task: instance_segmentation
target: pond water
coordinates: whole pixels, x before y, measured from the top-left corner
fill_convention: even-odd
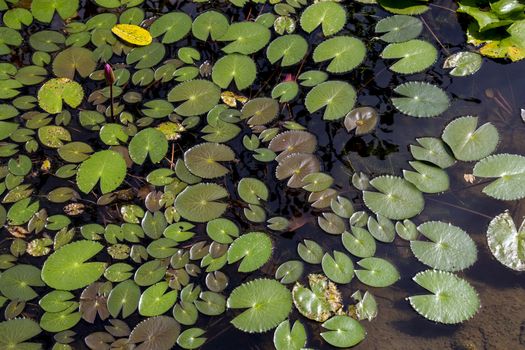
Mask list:
[[[381,113],[380,123],[373,134],[358,137],[349,134],[340,124],[323,121],[318,112],[312,116],[302,107],[303,96],[289,109],[283,109],[282,120],[295,120],[317,136],[319,146],[316,153],[322,161],[324,171],[330,173],[335,179],[334,187],[353,201],[356,210],[366,209],[351,182],[351,174],[355,171],[364,172],[371,177],[386,173],[400,176],[412,158],[408,148],[417,137],[430,136],[439,137],[445,126],[454,118],[465,115],[477,115],[482,122],[493,122],[500,134],[498,153],[522,153],[525,148],[524,125],[520,117],[520,109],[525,106],[521,97],[525,89],[525,61],[510,64],[485,58],[481,70],[471,76],[454,78],[441,68],[448,54],[468,49],[465,39],[465,27],[454,10],[455,2],[451,0],[434,0],[431,9],[420,17],[425,24],[421,37],[435,44],[440,53],[437,63],[427,71],[407,77],[393,74],[379,57],[384,45],[377,40],[367,43],[368,53],[366,60],[357,70],[338,78],[350,82],[358,92],[357,105],[373,106]],[[426,205],[424,211],[413,220],[417,224],[431,220],[447,221],[466,230],[479,247],[478,260],[474,266],[457,274],[473,284],[479,294],[482,307],[473,319],[459,325],[449,326],[431,322],[416,314],[405,298],[421,292],[421,288],[411,280],[415,273],[427,269],[412,255],[408,241],[397,239],[391,244],[379,243],[376,255],[393,262],[400,272],[401,278],[395,285],[385,288],[370,288],[355,280],[340,288],[346,301],[356,289],[371,290],[379,304],[379,316],[371,322],[363,321],[368,337],[354,349],[525,349],[525,281],[520,273],[508,269],[495,260],[487,247],[486,230],[490,219],[508,209],[515,219],[525,216],[523,201],[496,201],[481,193],[484,182],[467,183],[463,175],[472,173],[473,163],[459,162],[447,171],[451,181],[450,190],[438,195],[425,195]],[[275,164],[266,165],[253,160],[251,153],[243,150],[241,136],[228,143],[236,151],[239,162],[232,167],[232,175],[225,178],[226,185],[232,192],[238,179],[248,176],[260,178],[272,189],[266,208],[269,216],[282,216],[295,219],[298,228],[292,232],[272,233],[274,247],[272,259],[257,272],[237,275],[235,267],[227,267],[223,270],[231,279],[225,294],[244,281],[263,276],[272,276],[282,262],[298,258],[296,248],[303,239],[314,239],[327,250],[342,249],[339,237],[325,234],[317,224],[317,211],[308,206],[306,191],[291,189],[274,177]],[[394,87],[408,80],[428,81],[441,87],[452,97],[452,106],[437,118],[412,118],[397,112],[390,102]],[[196,326],[206,329],[208,340],[202,349],[209,350],[233,349],[260,350],[273,348],[271,332],[260,334],[247,334],[235,329],[229,322],[235,313],[228,311],[221,316],[200,318]],[[347,6],[350,16],[344,33],[364,38],[373,38],[375,22],[389,14],[376,6],[352,3]],[[144,9],[179,9],[193,16],[209,8],[219,8],[236,20],[254,17],[249,9],[239,10],[227,5],[193,4],[182,0],[171,6],[168,1],[145,1]],[[296,73],[296,68],[282,71],[277,67],[266,64],[260,67],[257,83],[244,93],[247,97],[268,96],[273,86],[282,79],[284,73]],[[75,225],[106,220],[112,209],[93,206],[74,221]],[[303,321],[309,333],[308,347],[318,349],[334,349],[318,336],[321,329],[318,323]],[[80,338],[103,328],[102,323],[89,324],[82,322],[73,328],[80,335],[73,348],[88,349]],[[177,46],[194,46],[202,53],[202,60],[217,60],[216,47],[189,40]],[[31,180],[42,195],[64,182],[46,176]],[[199,141],[198,134],[191,132],[183,136],[174,157],[180,157],[184,149]],[[97,132],[85,132],[79,128],[72,138],[101,146]],[[229,214],[245,231],[252,225],[242,221],[242,207],[233,206]],[[82,1],[80,15],[84,20],[97,12],[93,3]],[[144,90],[145,99],[165,98],[168,89]],[[143,176],[153,169],[153,165],[132,167],[132,175]],[[51,333],[43,333],[37,339],[50,348],[53,343]],[[26,52],[12,58],[21,65],[29,64],[30,55]],[[305,273],[322,272],[320,265],[307,267]],[[309,39],[312,46],[322,41],[322,37],[313,34]],[[304,71],[316,68],[314,62],[307,62],[300,68]],[[60,213],[60,207],[48,204],[49,213]],[[198,225],[197,237],[205,237],[204,225]],[[50,24],[56,30],[62,26],[60,20]],[[3,252],[9,252],[9,243],[4,241]],[[140,181],[131,179],[131,186],[140,186]],[[130,318],[128,324],[135,324],[139,318]],[[32,30],[37,31],[45,26],[33,25]],[[31,259],[24,257],[21,261],[39,263]],[[47,155],[46,151],[37,154],[41,159]],[[30,87],[27,92],[32,95],[37,91]],[[73,121],[72,130],[77,128],[78,122]],[[294,309],[292,319],[300,316]],[[175,57],[174,47],[168,56]]]

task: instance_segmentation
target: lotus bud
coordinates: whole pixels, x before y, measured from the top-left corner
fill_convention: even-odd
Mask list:
[[[106,63],[104,66],[104,71],[105,79],[108,85],[113,85],[116,80],[113,69],[112,68],[110,64]]]

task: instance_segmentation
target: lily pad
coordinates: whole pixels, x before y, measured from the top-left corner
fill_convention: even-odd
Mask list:
[[[443,132],[442,137],[443,141],[449,146],[457,159],[464,161],[475,161],[490,155],[497,147],[499,140],[499,135],[497,130],[489,121],[477,128],[479,118],[471,116],[464,116],[456,119],[449,123]]]
[[[196,222],[207,222],[217,218],[223,214],[227,207],[226,203],[217,201],[227,197],[228,193],[222,186],[210,183],[201,183],[195,185],[186,187],[175,199],[175,206],[179,214],[188,220]]]
[[[420,72],[426,69],[435,63],[437,59],[437,51],[435,47],[426,41],[417,39],[413,39],[405,42],[389,44],[381,53],[381,57],[385,59],[400,59],[390,66],[391,70],[397,73],[406,74],[412,74]]]
[[[242,235],[233,241],[228,250],[228,263],[232,264],[238,261],[242,260],[238,269],[239,272],[251,272],[258,269],[270,259],[272,252],[272,242],[268,235],[262,232],[251,232]]]
[[[413,117],[435,117],[447,110],[450,104],[449,98],[445,92],[440,88],[434,85],[423,82],[407,82],[396,87],[393,91],[404,97],[395,97],[391,99],[395,107],[403,113]]]
[[[390,219],[399,220],[410,218],[420,213],[424,207],[424,199],[420,191],[413,185],[404,179],[397,177],[386,175],[377,177],[370,181],[371,186],[378,190],[378,192],[366,191],[363,192],[363,199],[366,206],[376,214],[380,214]]]
[[[305,106],[310,113],[314,113],[326,107],[323,115],[323,119],[328,120],[336,120],[344,117],[354,106],[356,99],[356,93],[354,88],[348,83],[341,81],[328,81],[315,86],[307,95],[305,101]]]
[[[354,346],[361,342],[365,338],[366,332],[359,322],[349,316],[337,315],[322,324],[322,327],[328,330],[320,333],[321,337],[333,346],[341,348],[346,348]]]
[[[218,162],[229,162],[235,160],[235,154],[230,147],[222,144],[214,143],[202,143],[187,150],[184,154],[184,162],[186,166],[193,174],[202,178],[210,179],[213,178],[221,177],[228,173],[230,170],[220,163]]]
[[[174,111],[182,116],[187,116],[200,115],[208,112],[220,101],[220,89],[212,82],[205,80],[191,80],[179,84],[172,89],[168,94],[168,101],[173,102],[183,102]]]
[[[449,272],[433,270],[427,270],[417,274],[413,279],[419,285],[430,292],[432,294],[411,296],[408,299],[413,308],[420,314],[431,321],[447,324],[456,324],[467,320],[474,316],[480,306],[479,298],[474,288],[466,281]]]
[[[281,322],[286,319],[292,308],[292,299],[290,291],[284,286],[275,280],[265,279],[258,279],[245,283],[234,289],[227,301],[228,308],[233,309],[247,309],[235,317],[231,322],[235,327],[246,332],[255,333],[259,333],[267,331],[276,327]]]
[[[394,15],[382,19],[375,25],[375,33],[384,33],[379,38],[384,41],[390,43],[399,42],[403,42],[414,39],[420,35],[423,29],[423,23],[416,17],[405,15]]]
[[[525,256],[522,248],[525,244],[524,240],[525,228],[523,223],[521,224],[519,229],[516,229],[515,223],[508,212],[505,212],[492,219],[488,227],[487,236],[488,245],[494,257],[501,263],[509,268],[519,271],[525,270]]]
[[[433,268],[445,271],[459,271],[467,268],[474,264],[477,259],[477,250],[474,242],[467,233],[458,227],[445,223],[437,221],[429,221],[418,226],[418,231],[430,241],[410,240],[410,246],[412,251],[418,260],[427,265]]]
[[[63,107],[62,104],[62,100],[68,105],[73,108],[79,106],[83,99],[84,93],[80,84],[67,78],[54,78],[42,85],[38,92],[38,98],[39,106],[48,113],[56,114],[61,112]]]
[[[81,164],[78,170],[76,179],[78,187],[82,192],[87,193],[91,191],[100,180],[100,188],[103,193],[107,193],[116,189],[123,181],[126,175],[126,163],[120,154],[114,151],[108,150],[100,151],[93,154]]]
[[[301,15],[300,22],[302,29],[308,33],[314,31],[317,27],[321,25],[324,36],[327,36],[335,34],[341,30],[346,23],[346,12],[342,6],[335,2],[328,1],[326,2],[321,2],[315,3],[307,7]]]
[[[65,290],[73,290],[85,287],[99,279],[103,274],[106,264],[102,262],[85,262],[100,252],[104,247],[99,243],[91,241],[82,240],[65,245],[50,255],[44,263],[42,270],[42,280],[49,286],[56,289]]]
[[[362,63],[366,56],[366,47],[360,39],[348,36],[339,36],[324,41],[316,47],[313,53],[313,60],[317,63],[331,60],[326,69],[330,73],[345,73],[352,70]]]

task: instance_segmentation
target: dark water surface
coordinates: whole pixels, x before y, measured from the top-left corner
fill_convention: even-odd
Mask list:
[[[510,64],[485,59],[481,70],[471,77],[453,78],[441,69],[446,54],[466,50],[464,31],[454,10],[453,0],[437,0],[432,2],[431,10],[422,16],[425,24],[422,37],[440,47],[439,61],[427,72],[406,77],[392,74],[378,57],[385,44],[372,39],[375,22],[388,15],[378,7],[348,3],[349,21],[344,33],[364,38],[369,50],[369,57],[357,70],[341,77],[355,86],[358,91],[358,104],[376,107],[381,112],[381,122],[375,133],[361,137],[350,136],[339,122],[328,123],[322,120],[319,114],[310,115],[297,102],[291,111],[284,110],[283,119],[292,119],[304,125],[318,137],[319,147],[317,153],[328,172],[336,179],[335,187],[354,200],[356,211],[363,208],[357,192],[351,185],[349,174],[359,170],[371,176],[387,173],[399,175],[411,157],[407,147],[418,137],[440,135],[445,125],[453,118],[464,115],[478,115],[481,122],[491,121],[499,130],[501,137],[498,153],[525,153],[525,126],[521,120],[522,96],[525,92],[525,62]],[[485,232],[491,218],[509,208],[516,221],[525,215],[525,206],[518,201],[504,202],[491,199],[481,193],[482,183],[471,185],[464,181],[463,174],[472,172],[473,163],[460,162],[448,170],[451,180],[451,190],[439,195],[426,195],[425,211],[413,220],[417,224],[429,220],[448,221],[466,230],[479,246],[479,260],[472,268],[458,274],[473,284],[480,294],[482,309],[473,319],[457,326],[444,326],[428,321],[414,311],[404,298],[423,291],[410,279],[418,272],[427,269],[413,257],[407,242],[399,239],[390,244],[378,243],[377,256],[391,260],[400,270],[402,279],[393,286],[386,288],[371,288],[360,284],[356,279],[341,289],[346,303],[350,302],[350,295],[357,289],[370,290],[379,301],[379,316],[371,322],[363,321],[368,333],[366,339],[354,349],[525,349],[525,280],[523,276],[504,267],[493,258],[486,244]],[[282,262],[297,258],[296,245],[305,238],[317,241],[326,250],[341,249],[340,237],[328,235],[316,225],[315,214],[308,205],[306,192],[287,188],[284,182],[276,182],[274,175],[275,164],[266,165],[255,161],[248,152],[242,153],[241,136],[231,144],[240,160],[226,183],[232,192],[238,178],[249,176],[263,178],[273,191],[267,207],[269,216],[280,215],[307,223],[293,232],[274,235],[274,257],[257,273],[237,275],[234,267],[223,270],[229,275],[231,287],[257,276],[271,276]],[[418,119],[405,116],[393,110],[390,100],[393,87],[408,80],[424,80],[443,87],[453,99],[449,110],[437,118]],[[229,312],[216,318],[200,318],[196,326],[205,329],[208,339],[203,350],[242,350],[273,349],[272,332],[259,335],[248,335],[233,328],[229,323],[234,313]],[[297,67],[281,72],[276,66],[260,66],[259,79],[248,96],[269,96],[272,87],[281,80],[284,73],[296,73]],[[309,330],[308,347],[318,349],[333,349],[319,338],[320,325],[302,319]],[[183,1],[168,9],[178,8],[193,15],[211,7],[205,3],[197,5]],[[214,47],[188,41],[179,46],[193,45],[202,50],[203,58],[214,62],[217,58]],[[90,325],[82,321],[74,329],[82,336],[103,329],[103,324]],[[219,6],[235,20],[241,20],[251,15],[248,8],[242,11],[221,5],[212,5]],[[41,194],[58,186],[53,178],[35,179]],[[78,224],[100,220],[105,214],[94,209],[79,219]],[[145,99],[163,98],[168,90],[151,89],[146,94]],[[188,134],[181,140],[182,148],[199,140],[198,135]],[[80,13],[86,18],[95,13],[96,8],[88,2]],[[97,143],[97,132],[72,137]],[[323,38],[315,33],[308,38],[313,47]],[[146,1],[150,9],[164,9],[157,1]],[[308,266],[305,273],[321,272],[320,266]],[[144,175],[150,170],[134,166],[133,172]],[[242,208],[232,208],[233,217],[241,218]],[[47,344],[53,344],[48,333],[39,339]],[[25,63],[29,58],[27,54],[14,59]],[[311,62],[307,62],[302,71],[316,67]],[[205,228],[200,224],[198,234],[201,238]],[[80,349],[87,348],[80,341],[75,346]],[[138,320],[127,320],[131,327]],[[299,318],[295,310],[290,319]],[[243,224],[245,229],[254,225]]]

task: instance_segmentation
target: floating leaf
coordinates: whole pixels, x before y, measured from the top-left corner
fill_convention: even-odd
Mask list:
[[[35,343],[27,343],[26,341],[40,334],[42,331],[38,323],[30,319],[22,318],[13,319],[0,322],[0,347],[7,349],[37,349],[41,348],[41,344]]]
[[[484,193],[494,198],[502,200],[514,200],[523,198],[525,195],[523,184],[525,179],[525,157],[519,155],[509,154],[497,154],[485,158],[478,162],[474,168],[473,175],[477,177],[490,178],[498,178],[487,186],[482,189]]]
[[[294,304],[297,309],[301,314],[309,319],[319,322],[325,321],[333,314],[341,310],[342,306],[342,299],[341,294],[334,283],[328,280],[325,276],[317,274],[308,274],[309,288],[303,286],[299,283],[296,283],[292,291],[292,295]]]
[[[345,232],[342,235],[342,242],[344,247],[348,251],[353,255],[357,257],[363,258],[370,257],[374,256],[376,249],[376,244],[374,239],[372,235],[365,229],[358,227],[352,227],[351,232],[353,233]]]
[[[147,128],[137,133],[131,140],[129,146],[129,157],[137,164],[142,165],[148,156],[152,163],[159,163],[164,157],[168,150],[168,143],[163,133],[157,129]]]
[[[301,350],[305,346],[307,339],[307,334],[305,328],[299,321],[295,321],[291,329],[290,328],[290,323],[288,320],[284,320],[275,330],[273,340],[274,345],[277,350]]]
[[[395,14],[410,15],[418,15],[423,13],[427,11],[429,7],[426,3],[427,0],[377,0],[380,5],[388,11]]]
[[[32,287],[43,287],[45,285],[40,276],[40,270],[35,266],[23,264],[18,264],[4,271],[0,276],[0,291],[2,295],[12,300],[28,301],[37,297],[38,295]]]
[[[246,332],[256,333],[264,332],[275,327],[287,317],[292,308],[292,300],[290,291],[284,286],[275,280],[263,279],[258,279],[245,283],[234,289],[227,301],[228,308],[233,309],[247,309],[235,317],[231,322],[235,327]]]
[[[413,39],[402,43],[393,43],[388,45],[381,54],[381,57],[385,59],[400,59],[390,66],[391,70],[397,73],[406,74],[411,74],[421,72],[434,64],[437,58],[437,51],[434,46],[426,41],[417,39]]]
[[[447,173],[439,167],[428,165],[422,162],[416,161],[412,161],[408,163],[418,172],[403,170],[403,175],[405,179],[413,184],[421,191],[427,193],[438,193],[446,191],[449,187],[449,177]]]
[[[443,141],[449,146],[457,159],[464,161],[475,161],[490,155],[496,148],[499,141],[498,131],[492,124],[488,122],[477,128],[478,122],[478,117],[466,116],[455,119],[449,123],[443,132],[442,137]]]
[[[227,204],[222,202],[216,201],[228,197],[228,192],[222,187],[216,184],[208,183],[203,183],[187,187],[176,197],[175,206],[179,214],[188,220],[196,222],[207,222],[221,216],[227,208]]]
[[[325,111],[323,115],[323,119],[328,120],[336,120],[345,116],[354,106],[356,99],[356,93],[353,87],[348,83],[341,81],[328,81],[315,86],[307,95],[305,101],[305,106],[310,113],[314,113],[323,108],[326,107]]]
[[[476,313],[480,306],[479,298],[475,290],[469,283],[453,274],[448,272],[432,270],[427,270],[417,274],[413,279],[418,284],[433,294],[412,296],[408,298],[413,308],[420,314],[429,320],[446,324],[457,324],[469,319]]]
[[[277,101],[273,99],[269,98],[255,98],[247,102],[243,107],[241,111],[241,119],[248,119],[248,125],[263,125],[268,123],[276,118],[279,111],[279,105]]]
[[[235,155],[230,147],[222,144],[214,143],[202,143],[187,150],[184,154],[184,162],[187,168],[195,175],[200,177],[209,179],[214,178],[221,177],[228,173],[230,170],[218,162],[226,162],[235,160]]]
[[[331,60],[326,69],[330,73],[345,73],[352,70],[362,63],[366,56],[366,48],[363,42],[359,39],[348,36],[339,36],[324,41],[316,47],[313,53],[313,60],[317,63]]]
[[[222,49],[226,54],[239,53],[246,55],[254,53],[265,47],[269,40],[271,35],[269,30],[261,24],[254,22],[244,21],[234,23],[229,26],[225,34],[218,38],[219,41],[224,41],[231,42]]]
[[[80,84],[67,78],[55,78],[48,81],[43,85],[41,87],[38,92],[38,98],[39,106],[48,113],[56,114],[62,112],[62,99],[68,105],[73,108],[76,108],[82,102],[84,95],[83,89]]]
[[[210,36],[212,40],[216,40],[223,36],[227,31],[229,26],[229,22],[227,18],[222,14],[216,11],[206,11],[195,18],[192,25],[192,32],[194,37],[205,42]]]
[[[302,274],[304,269],[304,265],[301,261],[295,260],[291,260],[284,263],[279,266],[275,273],[275,278],[281,281],[281,283],[286,284],[296,282],[300,278]]]
[[[346,348],[351,347],[361,342],[365,338],[366,332],[359,322],[349,316],[337,315],[322,324],[322,327],[330,331],[321,332],[320,334],[322,338],[332,345],[341,348]]]
[[[363,191],[363,199],[366,206],[376,214],[380,214],[390,219],[399,220],[412,217],[420,213],[424,207],[424,199],[420,191],[410,183],[402,178],[387,175],[378,177],[370,181],[370,185],[380,192]]]
[[[423,27],[423,23],[416,17],[405,15],[394,15],[382,19],[375,25],[375,33],[385,33],[379,37],[382,40],[389,43],[400,42],[404,42],[416,38],[421,34]]]
[[[408,82],[398,86],[393,90],[404,97],[395,97],[391,99],[395,107],[403,113],[413,117],[434,117],[439,115],[442,113],[449,107],[450,103],[448,96],[442,89],[434,85],[423,82]]]
[[[255,80],[257,73],[257,69],[253,60],[247,56],[239,54],[231,54],[220,58],[213,66],[212,77],[213,82],[224,89],[228,88],[232,81],[235,81],[235,84],[238,90],[244,89],[250,86]]]
[[[443,64],[443,68],[448,69],[453,69],[450,71],[450,75],[459,77],[471,75],[477,72],[481,68],[482,62],[482,57],[478,54],[473,52],[463,51],[454,54],[448,57]]]
[[[519,271],[525,270],[525,256],[522,248],[524,245],[524,224],[522,223],[519,229],[517,229],[513,220],[509,213],[507,211],[492,219],[488,227],[487,236],[488,245],[494,257],[501,263],[509,268]]]
[[[267,186],[261,180],[254,178],[244,178],[239,181],[237,188],[239,195],[244,202],[251,204],[260,204],[261,200],[265,201],[268,200],[269,192]]]
[[[287,67],[299,63],[303,59],[307,52],[308,48],[308,43],[302,36],[295,34],[289,34],[277,38],[268,45],[266,53],[268,60],[273,64],[280,60],[281,67]]]
[[[418,260],[427,265],[433,268],[445,271],[458,271],[470,267],[477,259],[477,250],[474,242],[467,233],[458,227],[445,223],[437,221],[430,221],[422,224],[418,227],[418,231],[422,233],[430,241],[410,240],[410,246],[412,251]]]
[[[53,73],[59,78],[67,78],[71,80],[75,78],[75,72],[78,72],[79,75],[84,78],[90,75],[96,69],[96,62],[93,57],[93,53],[88,49],[80,47],[71,47],[60,52],[53,61]]]
[[[50,255],[44,263],[42,270],[42,280],[49,286],[56,289],[67,290],[73,290],[82,288],[94,282],[100,278],[105,270],[106,264],[101,262],[86,262],[102,250],[103,246],[99,243],[91,241],[82,240],[65,245]]]
[[[177,344],[181,347],[185,349],[196,349],[201,347],[205,342],[207,338],[201,337],[205,332],[203,329],[197,328],[190,328],[181,333],[177,340]]]
[[[35,0],[31,2],[31,11],[34,17],[38,20],[45,23],[51,23],[55,10],[59,15],[64,20],[75,15],[77,10],[79,6],[79,0],[55,0],[51,1],[43,0]]]
[[[175,112],[183,116],[188,116],[204,114],[211,110],[219,102],[220,96],[220,90],[214,83],[204,80],[191,80],[179,84],[172,89],[168,94],[168,101],[173,102],[182,102],[175,110]]]
[[[132,344],[140,344],[136,349],[147,350],[168,350],[175,346],[178,337],[180,333],[180,324],[171,317],[165,316],[158,316],[145,319],[136,325],[129,336],[129,342]]]
[[[417,138],[416,140],[420,146],[416,145],[410,145],[410,151],[413,157],[418,160],[422,161],[426,161],[436,165],[443,169],[451,166],[455,163],[455,159],[450,153],[446,147],[445,143],[441,139],[432,137],[424,137],[422,138]]]
[[[354,109],[345,116],[344,123],[346,129],[349,132],[355,129],[355,134],[358,136],[363,135],[369,133],[373,131],[377,125],[379,120],[379,116],[377,112],[374,108],[370,107],[360,107]]]
[[[103,193],[107,193],[116,189],[123,181],[126,175],[126,163],[120,154],[114,151],[108,150],[96,152],[92,155],[81,164],[77,172],[77,185],[82,192],[87,193],[93,189],[100,180],[100,188]]]
[[[352,260],[345,254],[338,251],[333,252],[333,257],[326,253],[323,257],[322,261],[322,265],[323,271],[328,278],[333,281],[337,283],[344,284],[350,283],[354,275],[354,268]]]
[[[323,33],[326,36],[332,35],[340,31],[346,23],[346,12],[342,6],[335,2],[328,1],[326,2],[321,2],[315,3],[307,7],[301,15],[300,22],[302,29],[308,33],[310,33],[316,29],[321,24]]]
[[[240,236],[239,238],[235,239],[228,250],[228,263],[232,264],[242,259],[238,269],[239,272],[251,272],[258,269],[270,259],[272,251],[272,243],[268,235],[262,232],[251,232]]]
[[[305,239],[303,243],[299,243],[297,247],[298,254],[302,259],[308,263],[313,264],[320,264],[322,260],[323,254],[323,249],[314,241]]]
[[[163,15],[154,21],[150,28],[150,36],[157,37],[164,34],[161,42],[165,44],[171,44],[180,40],[187,35],[191,28],[192,24],[191,18],[186,13],[180,12],[171,12]]]
[[[366,270],[355,270],[356,277],[364,284],[374,287],[386,287],[392,285],[400,279],[399,273],[393,264],[383,259],[374,257],[368,257],[357,262],[357,264]]]
[[[145,29],[133,24],[118,24],[112,27],[111,31],[117,36],[128,43],[139,46],[144,46],[149,45],[152,41],[152,37],[150,33]]]
[[[174,290],[167,291],[169,287],[168,282],[160,282],[148,287],[142,294],[139,301],[139,307],[138,305],[139,314],[143,316],[157,316],[162,314],[169,310],[177,300],[178,292]]]
[[[287,186],[294,188],[298,188],[304,186],[306,183],[302,180],[305,176],[311,173],[319,172],[320,168],[319,161],[315,155],[304,153],[293,153],[281,160],[280,164],[276,167],[276,177],[280,180],[288,178]]]

